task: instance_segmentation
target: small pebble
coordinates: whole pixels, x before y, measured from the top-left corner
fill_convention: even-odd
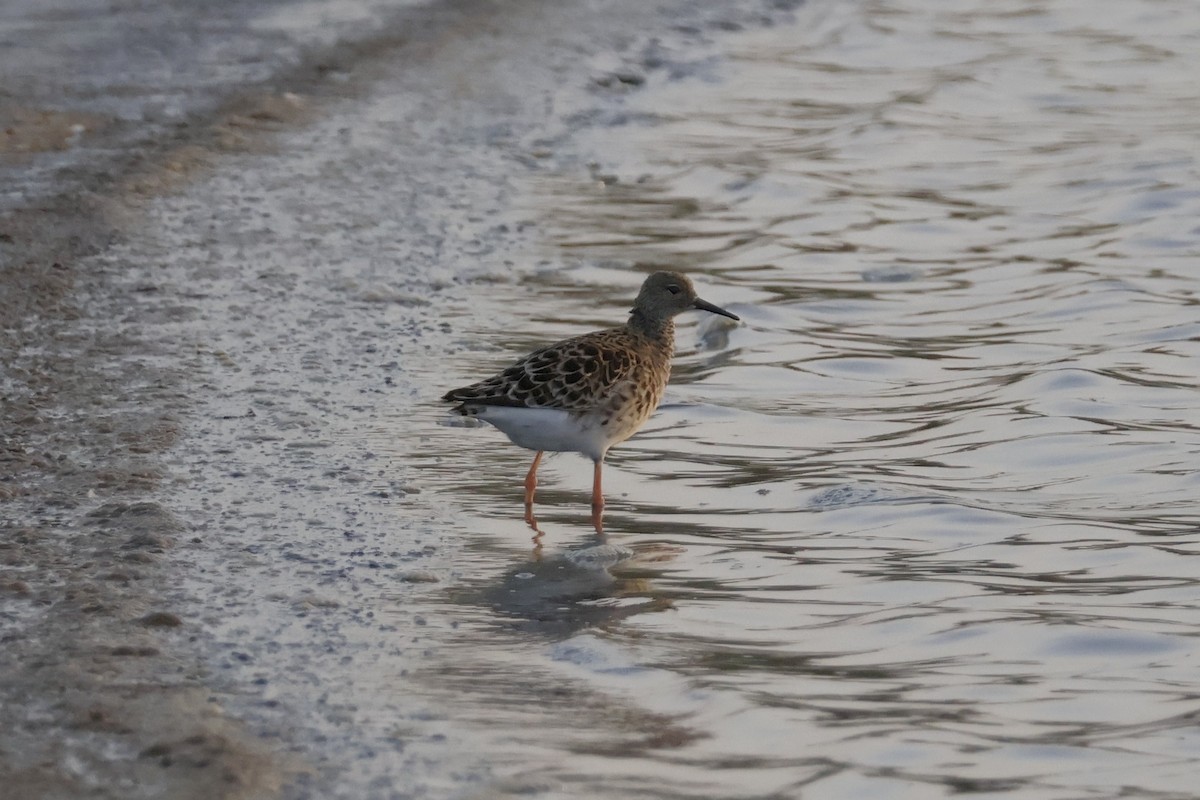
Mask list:
[[[141,657],[154,656],[159,654],[159,650],[155,647],[122,645],[114,647],[110,651],[111,655],[116,656],[136,656]]]
[[[435,583],[440,582],[440,578],[435,574],[431,572],[423,570],[413,570],[402,573],[399,577],[402,582],[417,583]]]
[[[137,620],[140,624],[150,627],[177,627],[183,624],[181,618],[175,614],[168,612],[158,611],[149,613]]]

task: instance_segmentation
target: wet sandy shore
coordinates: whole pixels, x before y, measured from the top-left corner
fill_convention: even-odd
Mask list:
[[[95,10],[67,1],[9,5],[0,21],[7,43],[0,51],[0,153],[6,190],[0,198],[0,502],[0,785],[21,798],[407,797],[528,790],[490,786],[487,753],[473,752],[432,698],[398,693],[374,710],[379,690],[418,668],[444,626],[430,592],[454,576],[453,510],[414,493],[407,480],[421,466],[382,459],[362,436],[385,408],[431,395],[440,354],[459,345],[439,313],[521,273],[538,225],[521,210],[519,176],[537,169],[585,169],[568,146],[574,130],[602,128],[651,71],[687,70],[696,50],[724,31],[773,21],[784,4],[677,3],[654,11],[623,1],[566,4],[450,2],[394,8],[386,4],[216,3]]]

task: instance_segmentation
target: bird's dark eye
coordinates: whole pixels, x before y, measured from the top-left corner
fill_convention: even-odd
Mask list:
[[[669,292],[673,295],[679,294],[681,290],[680,286],[673,284],[666,286],[668,292]]]

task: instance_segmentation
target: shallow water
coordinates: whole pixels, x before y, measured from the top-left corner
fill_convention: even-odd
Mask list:
[[[1195,637],[1200,584],[1197,454],[1200,450],[1200,165],[1200,44],[1194,7],[1183,0],[934,3],[930,0],[814,2],[798,9],[796,24],[736,34],[713,45],[711,59],[685,78],[659,71],[624,99],[627,113],[573,142],[594,164],[551,163],[530,178],[528,213],[550,226],[544,269],[518,285],[499,284],[450,321],[463,343],[439,382],[460,384],[541,342],[619,321],[645,271],[666,266],[691,272],[703,297],[743,316],[736,329],[715,318],[682,320],[677,366],[665,405],[642,433],[608,458],[606,540],[599,544],[588,526],[589,463],[568,454],[543,465],[537,541],[521,520],[520,481],[530,458],[493,431],[445,427],[438,407],[415,411],[420,444],[392,443],[393,452],[419,460],[422,488],[464,508],[465,585],[446,593],[462,626],[424,682],[479,739],[507,783],[488,792],[567,797],[918,797],[1020,793],[1021,798],[1192,796],[1200,766],[1200,648]]]

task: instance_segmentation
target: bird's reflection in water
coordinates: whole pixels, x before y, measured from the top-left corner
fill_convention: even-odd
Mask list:
[[[545,534],[533,520],[529,526],[535,531],[533,548],[530,557],[509,567],[496,582],[482,588],[479,600],[499,614],[514,621],[515,627],[555,635],[569,635],[579,630],[612,624],[637,614],[671,608],[670,600],[656,596],[646,564],[668,558],[662,552],[642,553],[621,545],[609,543],[605,536],[594,536],[577,546],[563,551],[546,553],[544,547]],[[627,569],[639,574],[627,576],[619,574]]]

